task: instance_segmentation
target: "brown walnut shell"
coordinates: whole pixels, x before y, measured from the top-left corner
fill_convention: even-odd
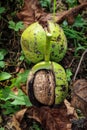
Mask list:
[[[34,79],[34,83],[33,87],[34,89],[34,94],[37,100],[43,104],[45,104],[46,106],[46,104],[50,105],[54,103],[54,95],[55,91],[54,93],[55,89],[55,85],[54,78],[52,71],[48,70],[49,71],[45,70],[39,70],[36,74]]]

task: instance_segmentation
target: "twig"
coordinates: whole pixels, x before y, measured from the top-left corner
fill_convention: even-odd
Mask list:
[[[68,66],[68,68],[70,68],[72,64],[75,59],[76,58],[73,58]]]
[[[56,22],[59,23],[63,22],[65,19],[67,20],[69,24],[72,24],[74,21],[75,16],[77,16],[80,11],[86,8],[87,8],[87,2],[83,2],[85,3],[79,5],[75,7],[70,9],[70,10],[64,12],[59,15],[58,13],[56,16]]]
[[[78,73],[83,59],[85,54],[87,53],[87,48],[83,53],[79,62],[77,69],[73,78],[73,80],[74,82]]]

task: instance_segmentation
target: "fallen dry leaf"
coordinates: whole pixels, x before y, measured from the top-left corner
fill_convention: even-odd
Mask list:
[[[40,6],[38,0],[25,0],[24,3],[25,3],[23,8],[17,15],[20,20],[23,21],[26,27],[32,23],[36,21],[38,21],[43,25],[41,26],[46,26],[47,24],[47,20],[52,20],[53,18],[53,14],[45,12]],[[61,13],[56,13],[55,20],[57,23],[61,23],[62,22],[66,19],[67,20],[69,24],[73,24],[75,18],[81,10],[84,10],[87,6],[87,2],[85,2],[69,10],[66,10],[65,12],[65,10]]]
[[[27,108],[23,109],[19,111],[14,115],[18,122],[21,122],[22,118],[23,120],[24,113],[25,113],[27,109],[25,109]]]
[[[41,16],[41,15],[45,14],[42,12],[44,12],[42,8],[40,6],[38,0],[24,0],[24,6],[22,10],[17,14],[18,18],[24,22],[25,26],[27,26],[34,22],[38,20]]]
[[[12,129],[12,130],[16,129],[14,130],[28,130],[30,126],[32,121],[34,120],[40,123],[43,129],[46,130],[71,130],[71,125],[72,125],[70,121],[71,117],[70,120],[68,116],[67,118],[66,109],[65,105],[62,105],[57,108],[42,107],[40,108],[33,106],[26,109],[24,109],[18,112],[9,119],[8,120],[6,126],[5,124],[5,128],[9,129],[8,130]]]
[[[87,0],[78,0],[80,4],[81,3],[87,2]]]
[[[78,116],[76,112],[74,107],[71,106],[73,105],[69,104],[71,103],[67,101],[69,100],[67,100],[65,98],[64,103],[67,109],[67,115],[69,116],[73,116],[77,118],[78,118]]]
[[[13,116],[8,118],[6,125],[4,126],[5,130],[27,130],[32,129],[31,126],[33,125],[31,125],[33,121],[37,121],[42,125],[44,130],[86,130],[87,126],[87,119],[85,118],[77,119],[73,119],[73,117],[71,121],[70,120],[71,118],[67,117],[66,112],[66,107],[63,105],[57,108],[53,108],[45,107],[38,108],[33,106],[28,108],[29,109],[24,109],[18,112],[14,115]]]
[[[80,79],[76,81],[75,82],[73,85],[73,86],[72,90],[73,88],[72,95],[72,100],[71,103],[73,107],[74,105],[74,107],[79,109],[82,110],[83,114],[87,117],[87,80],[83,79]]]
[[[6,125],[4,126],[5,130],[23,130],[20,128],[20,124],[17,120],[14,115],[13,116],[8,118]]]
[[[20,123],[21,124],[22,124],[21,128],[23,128],[24,119],[28,120],[27,121],[31,119],[33,119],[41,124],[43,129],[46,130],[59,130],[57,129],[62,130],[71,130],[71,121],[70,123],[71,116],[70,119],[67,115],[67,110],[65,106],[66,105],[62,105],[57,108],[41,107],[40,108],[33,106],[28,108],[25,112],[23,119]]]

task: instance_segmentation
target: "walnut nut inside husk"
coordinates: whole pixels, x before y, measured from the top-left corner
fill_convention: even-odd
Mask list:
[[[60,104],[64,100],[67,95],[68,91],[68,85],[66,75],[64,70],[62,66],[54,62],[41,62],[37,64],[32,68],[32,69],[29,74],[29,76],[27,82],[27,89],[28,95],[32,103],[33,104],[37,106],[42,105],[48,105],[50,106],[54,104]]]
[[[34,80],[33,88],[34,90],[34,94],[37,100],[39,100],[41,103],[50,105],[54,103],[54,97],[55,85],[54,76],[51,70],[38,70],[40,71],[36,72]]]

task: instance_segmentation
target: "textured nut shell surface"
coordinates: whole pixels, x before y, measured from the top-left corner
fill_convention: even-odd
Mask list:
[[[34,90],[34,94],[37,100],[41,103],[47,105],[52,105],[54,102],[54,95],[55,85],[54,76],[52,72],[50,71],[47,72],[46,70],[41,70],[37,72],[36,75],[34,79],[34,83],[33,88]]]

